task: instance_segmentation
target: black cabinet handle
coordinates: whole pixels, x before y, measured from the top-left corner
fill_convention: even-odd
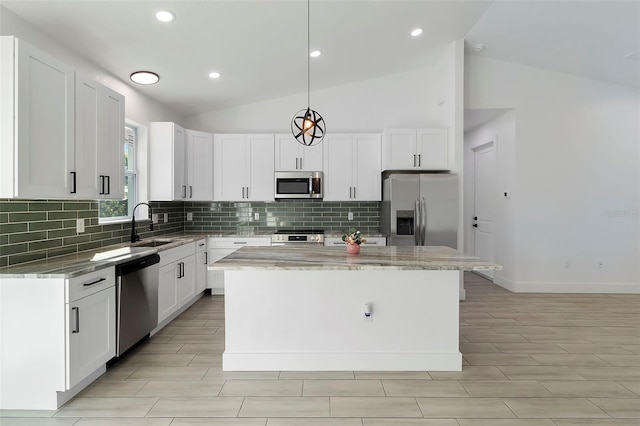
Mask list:
[[[108,194],[110,194],[110,176],[106,175],[108,176],[105,176],[106,180],[106,188],[107,188],[105,193]]]
[[[73,330],[72,329],[72,333],[79,333],[79,307],[72,307],[72,311],[75,311],[75,326]]]
[[[205,251],[204,256],[205,254],[205,259],[204,264],[207,265],[208,263],[208,252]]]
[[[479,217],[475,216],[474,215],[473,220],[478,220],[478,218]]]
[[[76,172],[70,172],[70,173],[72,177],[72,189],[70,192],[71,194],[75,194],[76,192]]]
[[[91,286],[107,280],[107,279],[104,277],[92,282],[84,283],[83,286]]]
[[[99,195],[104,195],[105,193],[105,189],[104,191],[105,185],[105,176],[103,175],[99,175],[100,182],[100,186]]]
[[[418,167],[421,167],[421,154],[418,154]]]
[[[477,224],[473,224],[472,226],[477,228],[479,226]]]
[[[189,188],[189,198],[193,198],[193,186],[190,185]]]

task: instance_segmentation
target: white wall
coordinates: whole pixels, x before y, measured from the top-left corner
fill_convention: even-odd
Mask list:
[[[184,118],[165,105],[151,99],[133,88],[105,70],[63,45],[57,42],[47,35],[6,8],[0,6],[0,35],[13,35],[56,58],[70,65],[78,71],[91,77],[125,96],[125,115],[127,119],[146,126],[152,121],[175,121],[180,123]]]
[[[516,116],[514,110],[507,110],[502,115],[466,133],[464,137],[464,207],[464,233],[465,237],[464,252],[474,255],[474,236],[471,219],[474,215],[475,166],[473,149],[492,141],[495,143],[497,171],[496,169],[497,183],[495,198],[495,221],[496,255],[495,262],[502,265],[503,269],[494,273],[495,282],[515,282],[515,273],[517,269],[516,258],[518,247],[515,240],[516,212],[517,198],[506,198],[502,195],[505,191],[518,193],[516,182],[516,157],[515,153],[516,145],[515,135],[516,131]]]
[[[404,127],[442,127],[446,125],[438,112],[438,98],[435,89],[433,68],[422,68],[413,71],[372,79],[311,92],[310,106],[324,116],[328,133],[351,132],[381,132],[383,128]],[[248,132],[286,133],[290,132],[291,119],[297,111],[307,107],[306,92],[297,95],[278,98],[258,103],[204,113],[188,117],[184,123],[187,128],[219,133]]]
[[[465,107],[470,108],[514,108],[516,117],[515,154],[516,190],[512,190],[512,201],[515,205],[514,217],[515,273],[511,282],[506,276],[502,285],[520,291],[631,291],[640,292],[640,218],[638,212],[640,201],[640,129],[640,93],[637,89],[475,56],[467,56],[465,74]],[[598,260],[603,262],[604,268],[597,268]],[[571,263],[571,268],[564,268],[567,260]]]

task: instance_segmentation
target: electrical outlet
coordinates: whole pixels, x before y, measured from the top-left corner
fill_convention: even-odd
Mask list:
[[[77,233],[84,233],[85,231],[85,219],[83,218],[79,219],[77,219],[76,223]]]
[[[158,222],[158,214],[152,214],[152,222],[155,224],[159,223]]]
[[[348,212],[348,220],[351,221],[353,220],[353,212]]]
[[[193,219],[193,213],[191,212],[187,212],[186,219],[188,221],[192,221]]]
[[[259,220],[260,217],[259,212],[255,212],[254,214],[254,218],[255,220]]]
[[[164,213],[164,221],[165,223],[168,222],[168,213]]]

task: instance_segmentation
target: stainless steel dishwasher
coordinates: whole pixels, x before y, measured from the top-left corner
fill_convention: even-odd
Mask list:
[[[117,335],[116,355],[120,356],[138,342],[147,336],[158,325],[158,289],[160,256],[156,253],[116,265],[116,309]]]

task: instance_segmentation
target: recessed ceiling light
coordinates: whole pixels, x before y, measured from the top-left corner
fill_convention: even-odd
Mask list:
[[[418,36],[423,32],[422,28],[416,28],[411,32],[411,36],[413,37],[417,37]]]
[[[172,12],[164,10],[163,10],[156,12],[156,19],[157,19],[162,22],[171,22],[175,19],[175,15]]]
[[[476,52],[480,52],[484,51],[485,47],[485,45],[481,43],[479,43],[475,45],[474,48]]]
[[[640,60],[640,50],[638,50],[636,51],[631,53],[625,56],[625,58],[635,60]]]
[[[216,79],[220,78],[221,74],[218,72],[212,72],[208,74],[211,79]]]
[[[130,74],[130,79],[135,83],[142,85],[150,85],[154,84],[158,82],[160,78],[159,78],[158,74],[148,71],[138,71]]]
[[[311,57],[315,58],[320,56],[321,55],[321,51],[317,50],[315,50],[310,53],[310,57]]]

